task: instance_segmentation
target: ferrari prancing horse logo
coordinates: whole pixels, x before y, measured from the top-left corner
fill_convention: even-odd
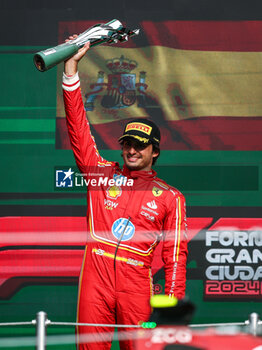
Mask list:
[[[162,196],[161,195],[163,192],[164,191],[154,186],[152,190],[153,195],[156,197]]]

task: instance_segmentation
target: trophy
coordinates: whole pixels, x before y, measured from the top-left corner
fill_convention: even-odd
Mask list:
[[[90,47],[100,45],[105,43],[112,44],[120,42],[124,42],[128,40],[128,38],[139,34],[139,29],[131,30],[123,27],[122,23],[119,20],[115,19],[105,24],[97,24],[89,28],[78,36],[76,39],[73,39],[63,44],[38,52],[34,56],[34,63],[36,67],[39,71],[43,72],[53,67],[59,63],[68,59],[74,55],[78,50],[78,49],[82,47],[89,41],[90,43]]]

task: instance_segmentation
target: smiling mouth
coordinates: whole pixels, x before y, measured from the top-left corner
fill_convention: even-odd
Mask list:
[[[128,158],[128,161],[131,162],[135,162],[139,159],[137,158]]]
[[[140,157],[128,156],[127,155],[127,159],[132,162],[137,161],[139,158],[140,160]]]

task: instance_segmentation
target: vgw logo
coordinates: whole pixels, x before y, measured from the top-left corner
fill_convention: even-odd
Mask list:
[[[56,170],[56,187],[60,187],[67,188],[73,187],[73,177],[74,171],[71,170],[71,167],[70,169],[66,171],[67,170]]]

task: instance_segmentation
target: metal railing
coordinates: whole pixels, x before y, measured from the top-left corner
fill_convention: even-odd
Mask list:
[[[35,344],[36,350],[46,350],[46,331],[48,326],[78,326],[97,327],[120,328],[147,328],[143,324],[139,325],[128,325],[106,324],[83,323],[71,322],[53,322],[47,318],[47,312],[41,311],[36,314],[36,319],[31,321],[23,322],[14,322],[0,323],[0,327],[3,326],[24,326],[31,325],[35,326],[36,330],[36,335]],[[221,323],[194,324],[188,325],[188,327],[193,329],[195,328],[218,327],[241,326],[247,326],[248,333],[254,335],[254,336],[258,335],[258,331],[259,327],[262,323],[257,313],[254,312],[249,315],[249,319],[243,322]],[[154,329],[154,326],[150,327]],[[147,322],[143,323],[146,324]]]

